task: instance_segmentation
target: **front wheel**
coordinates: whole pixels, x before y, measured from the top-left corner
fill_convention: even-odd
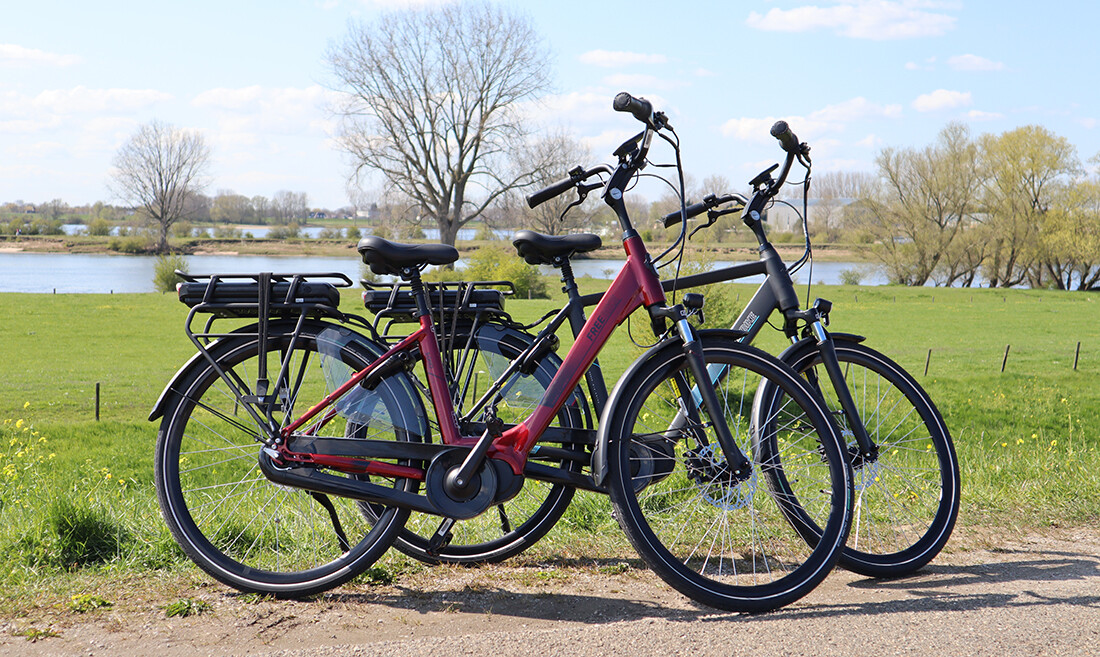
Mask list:
[[[885,355],[861,344],[834,336],[835,350],[849,390],[866,430],[879,449],[877,460],[866,461],[856,458],[853,464],[855,493],[852,529],[839,564],[855,572],[872,577],[896,577],[908,575],[930,562],[941,551],[951,534],[959,511],[961,482],[956,454],[946,425],[929,396],[907,372]],[[816,349],[811,347],[793,348],[782,358],[797,372],[818,388],[843,434],[855,447],[848,422]],[[771,388],[769,404],[781,393]]]
[[[617,385],[611,400],[608,426],[609,490],[618,521],[639,554],[666,583],[701,603],[727,610],[753,612],[775,609],[806,595],[828,575],[838,557],[848,531],[851,506],[851,477],[839,440],[819,403],[795,374],[761,351],[738,343],[732,336],[702,333],[704,358],[717,393],[722,415],[700,406],[694,380],[679,343],[671,342],[642,357],[648,359]],[[825,530],[810,543],[805,538],[807,519],[775,501],[763,482],[771,472],[781,467],[792,490],[807,502],[812,519]],[[753,460],[750,473],[734,475],[712,430],[715,422],[726,422],[742,453]],[[762,381],[772,382],[787,395],[786,404],[773,409],[766,425],[752,423],[754,392]]]

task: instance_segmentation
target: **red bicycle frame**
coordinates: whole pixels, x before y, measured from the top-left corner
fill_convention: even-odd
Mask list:
[[[488,452],[489,457],[506,461],[516,475],[522,474],[528,454],[551,423],[613,332],[632,313],[639,308],[665,304],[666,297],[643,241],[635,232],[629,231],[623,242],[627,261],[591,315],[548,386],[532,415],[495,438]],[[448,393],[447,379],[431,316],[420,316],[420,328],[399,342],[282,430],[282,438],[287,439],[369,376],[395,354],[418,347],[423,358],[428,387],[436,412],[443,445],[470,446],[478,441],[478,436],[462,436],[457,423],[453,402]],[[423,479],[423,472],[412,468],[379,462],[349,468],[351,459],[317,454],[298,454],[284,448],[281,455],[288,460],[310,462],[346,471],[354,470],[376,474]]]

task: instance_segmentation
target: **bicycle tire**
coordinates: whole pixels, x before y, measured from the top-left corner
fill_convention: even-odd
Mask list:
[[[749,478],[738,482],[733,478],[709,428],[711,420],[686,391],[695,386],[680,345],[673,341],[650,351],[617,385],[605,413],[609,455],[608,487],[617,519],[636,551],[665,582],[694,600],[712,607],[741,612],[759,612],[778,608],[806,595],[828,575],[840,554],[849,526],[851,506],[851,475],[840,442],[819,401],[794,373],[763,351],[736,342],[737,336],[719,330],[701,332],[705,363],[725,371],[715,386],[727,423],[742,452],[751,459],[763,453],[753,445],[769,438],[751,426],[753,395],[761,380],[773,381],[798,408],[799,423],[770,423],[781,448],[766,461],[754,460]],[[810,491],[818,491],[825,530],[811,546],[802,537],[798,518],[786,513],[759,484],[759,477],[782,462],[802,476],[795,482],[808,500]]]
[[[901,577],[917,571],[938,555],[951,535],[959,512],[961,484],[958,461],[948,429],[930,397],[909,373],[880,352],[856,342],[833,335],[837,356],[865,427],[880,451],[877,460],[868,464],[856,459],[853,472],[855,493],[852,530],[840,560],[842,566],[860,574],[875,577]],[[823,367],[813,378],[821,381],[820,390],[846,441],[852,439],[847,420]],[[821,363],[816,348],[793,348],[782,359],[802,376]]]
[[[472,564],[500,562],[523,552],[547,534],[567,510],[575,491],[573,487],[527,479],[517,496],[474,518],[454,521],[448,543],[433,551],[430,544],[442,518],[413,512],[393,546],[404,554],[426,563]],[[482,390],[498,378],[509,364],[533,342],[533,336],[514,329],[489,323],[466,325],[441,336],[452,375],[452,397],[459,417],[476,401]],[[517,423],[527,418],[537,405],[561,363],[555,354],[549,352],[529,374],[517,374],[512,378],[495,406],[497,416],[508,424]],[[558,413],[556,426],[563,428],[586,428],[587,407],[583,396],[578,390]],[[582,468],[578,460],[540,457],[538,446],[551,445],[579,452],[576,445],[555,444],[547,440],[539,443],[529,456],[532,460],[575,472]],[[585,460],[588,452],[581,452],[576,458]]]
[[[373,524],[365,522],[359,502],[342,498],[317,497],[306,491],[272,483],[260,472],[257,458],[266,432],[258,427],[225,380],[209,362],[204,362],[173,384],[169,406],[159,429],[155,460],[155,485],[163,517],[183,551],[205,572],[237,590],[286,597],[309,596],[338,586],[370,567],[390,546],[410,512],[388,507]],[[364,338],[342,326],[307,320],[298,338],[292,342],[293,322],[271,322],[267,350],[272,393],[280,400],[275,420],[282,424],[293,419],[355,371],[367,366],[380,352]],[[372,439],[419,440],[425,428],[418,414],[412,384],[390,376],[371,391],[357,386],[336,404],[341,410],[322,427],[314,425],[314,435],[344,437],[363,436],[368,426]],[[232,382],[251,391],[261,354],[257,336],[226,336],[210,346],[210,353]],[[405,479],[391,479],[391,486],[414,493],[419,483]],[[289,353],[291,368],[279,381],[279,362]]]

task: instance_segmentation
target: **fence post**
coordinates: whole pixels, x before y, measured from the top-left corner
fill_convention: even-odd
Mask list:
[[[1006,345],[1005,353],[1002,364],[1001,370],[1002,374],[1005,370],[1010,349],[1010,345]]]
[[[98,422],[100,419],[100,401],[101,397],[100,392],[101,385],[98,381],[95,386],[95,420]]]
[[[930,360],[932,352],[932,349],[929,349],[927,354],[926,363],[924,371],[924,376],[927,376],[929,368]]]
[[[1076,345],[1073,369],[1076,371],[1078,367],[1079,358],[1081,343],[1079,340]]]

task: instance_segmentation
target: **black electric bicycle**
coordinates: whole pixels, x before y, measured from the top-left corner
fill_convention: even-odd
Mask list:
[[[802,310],[791,276],[813,256],[808,228],[804,219],[805,252],[788,268],[767,238],[764,228],[766,210],[785,183],[795,160],[805,167],[807,185],[811,165],[808,146],[798,141],[784,121],[771,129],[788,155],[777,177],[773,177],[777,164],[751,180],[752,195],[712,196],[664,217],[666,228],[705,212],[708,221],[691,233],[714,224],[723,215],[738,213],[760,243],[760,260],[662,283],[667,292],[764,274],[766,279],[732,325],[750,343],[777,311],[784,319],[781,330],[793,344],[780,355],[828,402],[832,416],[847,439],[856,486],[853,528],[840,562],[851,570],[870,576],[891,577],[912,573],[937,556],[951,534],[959,509],[960,486],[958,465],[949,432],[933,402],[912,376],[887,357],[863,344],[863,336],[826,331],[831,304],[822,298]],[[513,401],[535,403],[560,363],[555,354],[557,330],[567,321],[574,336],[580,335],[586,321],[584,308],[598,303],[603,294],[580,295],[570,263],[572,256],[600,248],[599,236],[587,234],[554,237],[521,230],[513,243],[528,263],[559,267],[568,302],[558,313],[529,326],[518,325],[503,309],[503,298],[493,282],[454,283],[449,297],[439,296],[435,310],[441,338],[452,347],[456,408],[467,409],[465,419],[472,422],[488,400],[506,390],[518,390]],[[522,551],[547,532],[568,507],[574,488],[591,489],[590,480],[578,476],[574,481],[563,480],[543,490],[532,489],[534,511],[515,523],[502,509],[500,517],[485,516],[477,523],[452,526],[444,544],[430,542],[431,526],[420,527],[415,515],[396,545],[410,555],[429,562],[499,561]],[[592,417],[601,415],[608,394],[597,360],[586,374],[587,396],[577,389],[572,406],[573,445],[541,446],[542,450],[567,457],[575,471],[591,469],[597,481],[604,464],[590,456]],[[368,308],[376,314],[376,336],[386,333],[408,305],[408,292],[396,285],[366,293]],[[769,409],[783,404],[781,392],[766,384],[756,391],[756,425],[764,425]],[[579,202],[595,187],[584,181],[581,169],[556,186],[577,188]],[[527,371],[506,367],[513,362],[526,362]],[[686,295],[685,305],[699,303],[695,296]],[[549,320],[537,335],[527,332]],[[718,381],[724,373],[717,367],[712,376]],[[790,496],[778,498],[797,507]],[[806,540],[815,540],[812,527]],[[768,484],[782,488],[782,480]]]

